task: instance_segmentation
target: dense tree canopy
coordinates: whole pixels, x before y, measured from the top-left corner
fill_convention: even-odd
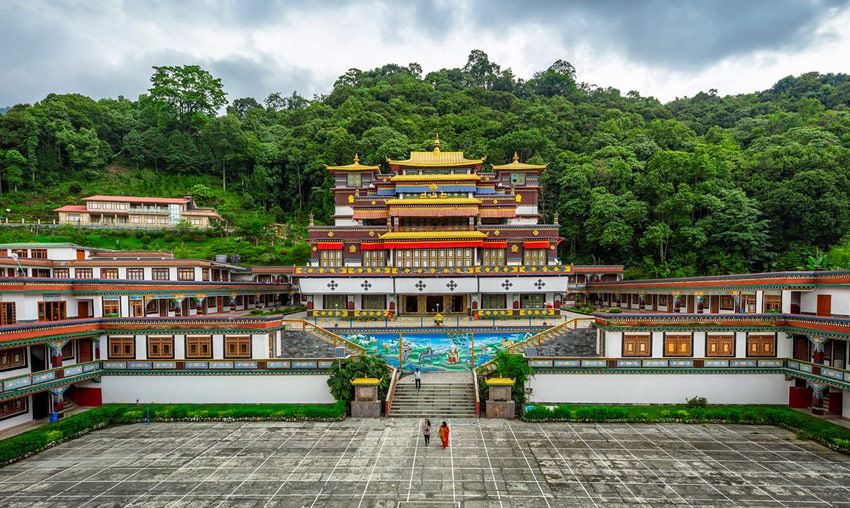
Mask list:
[[[560,252],[563,262],[624,263],[634,275],[663,276],[797,267],[811,251],[846,245],[850,217],[850,75],[810,73],[783,79],[766,91],[722,98],[715,89],[665,104],[639,94],[577,82],[574,67],[561,59],[526,82],[476,49],[462,68],[444,69],[423,75],[419,64],[385,66],[368,71],[352,69],[339,77],[329,95],[306,99],[298,94],[272,93],[266,99],[236,98],[227,103],[220,81],[198,66],[155,67],[149,92],[134,101],[123,98],[95,100],[76,94],[52,95],[33,105],[16,105],[0,117],[0,188],[6,197],[36,195],[52,187],[76,180],[98,181],[116,162],[143,170],[146,166],[179,182],[191,176],[217,178],[221,188],[238,199],[244,217],[232,219],[250,230],[262,215],[270,220],[303,222],[309,213],[326,222],[333,209],[326,164],[348,164],[356,152],[364,163],[386,166],[386,157],[405,157],[410,151],[428,149],[436,132],[446,147],[502,164],[516,151],[522,159],[550,163],[543,177],[542,212],[548,222],[557,211],[562,226]],[[192,179],[181,192],[189,193],[199,183]]]

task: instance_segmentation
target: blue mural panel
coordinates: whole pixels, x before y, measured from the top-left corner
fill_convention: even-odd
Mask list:
[[[402,332],[401,337],[401,353],[404,370],[411,370],[418,368],[422,371],[458,371],[469,370],[472,365],[473,334],[467,332],[447,333],[416,333]],[[526,339],[535,334],[528,332],[474,332],[474,350],[475,364],[480,365],[493,359],[499,350]],[[344,335],[345,338],[365,348],[368,354],[382,357],[393,367],[399,367],[399,333],[369,333]]]

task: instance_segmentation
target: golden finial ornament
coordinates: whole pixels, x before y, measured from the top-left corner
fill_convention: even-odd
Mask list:
[[[518,154],[515,150],[515,152],[513,156],[513,163],[518,163]]]
[[[354,157],[354,165],[360,165],[359,154],[356,153]]]
[[[434,148],[434,153],[439,153],[440,151],[440,144],[439,135],[437,134],[435,135]]]
[[[556,211],[554,214],[553,221],[554,225],[559,225],[559,215]]]
[[[314,221],[314,215],[315,214],[311,213],[309,215],[309,226],[315,226]]]

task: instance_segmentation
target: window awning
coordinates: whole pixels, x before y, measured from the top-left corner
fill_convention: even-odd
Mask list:
[[[321,242],[317,244],[318,250],[341,250],[343,247],[343,242]]]
[[[484,242],[482,246],[483,248],[488,249],[493,249],[506,248],[507,246],[507,241],[503,241],[501,242]]]
[[[367,251],[376,250],[381,250],[385,248],[383,242],[373,242],[371,243],[362,243],[361,246],[361,250]]]
[[[547,240],[544,241],[527,241],[523,242],[523,247],[526,249],[548,249],[551,243]]]

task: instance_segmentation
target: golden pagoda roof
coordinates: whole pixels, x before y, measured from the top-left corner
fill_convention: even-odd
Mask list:
[[[326,166],[327,170],[338,171],[370,171],[372,170],[377,171],[381,170],[379,166],[373,166],[361,165],[360,163],[358,154],[355,154],[353,164],[346,165],[342,166]]]
[[[402,166],[449,166],[466,165],[483,163],[485,159],[477,159],[473,160],[464,158],[463,152],[441,152],[439,137],[437,134],[434,144],[434,149],[430,152],[411,152],[409,160],[391,160],[387,157],[387,163]]]
[[[548,164],[540,165],[536,165],[524,163],[519,162],[518,154],[515,152],[513,157],[513,161],[508,164],[497,166],[493,166],[492,170],[542,170],[547,168]]]
[[[380,240],[395,240],[418,239],[482,239],[486,238],[486,234],[476,231],[428,231],[424,232],[390,232],[379,236]]]
[[[414,175],[409,174],[405,175],[394,175],[390,180],[394,182],[429,181],[461,181],[465,180],[470,181],[478,181],[482,178],[476,174],[447,174],[425,175]]]
[[[399,205],[481,205],[481,200],[474,198],[435,198],[427,197],[425,198],[419,198],[399,199],[395,198],[386,200],[386,204],[398,206]]]

